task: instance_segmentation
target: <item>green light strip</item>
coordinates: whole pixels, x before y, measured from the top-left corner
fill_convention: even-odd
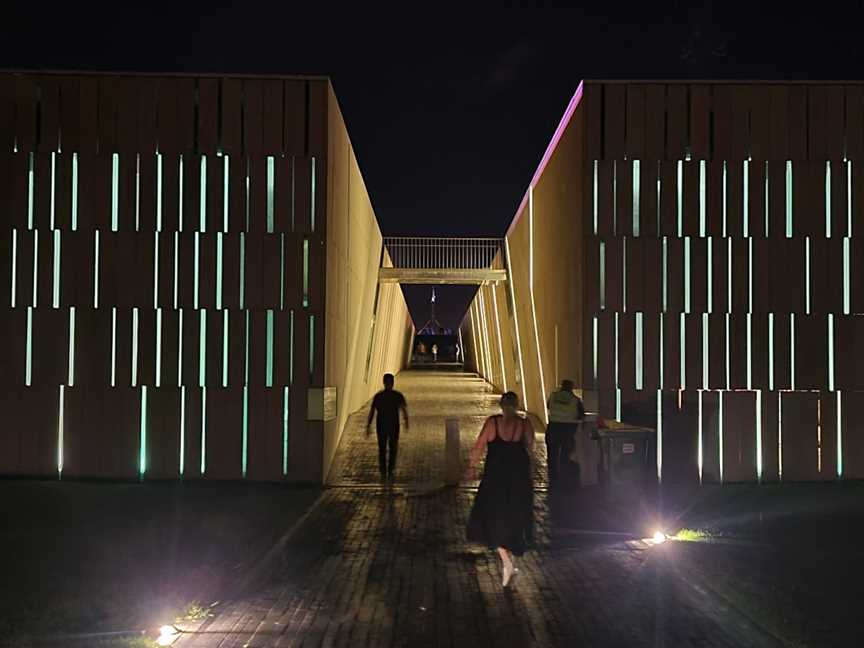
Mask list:
[[[179,232],[174,232],[174,280],[173,284],[174,308],[176,311],[179,307]]]
[[[825,201],[825,233],[826,238],[831,238],[832,234],[831,194],[831,165],[830,161],[825,161],[825,193],[824,197]]]
[[[248,390],[249,390],[248,386],[244,386],[243,391],[243,409],[242,432],[242,455],[241,459],[242,471],[242,477],[245,479],[247,475],[248,459]]]
[[[206,353],[207,345],[207,313],[206,309],[199,310],[199,387],[206,387],[206,363],[207,357]]]
[[[57,455],[57,462],[58,478],[62,479],[62,475],[64,463],[64,440],[65,432],[64,428],[65,410],[65,386],[59,385],[59,392],[58,415],[58,432]]]
[[[627,238],[622,236],[622,282],[621,280],[622,288],[622,312],[627,312],[627,292],[626,288],[627,284],[626,277],[627,279]]]
[[[158,288],[159,284],[159,238],[160,234],[158,230],[154,232],[154,253],[153,262],[154,266],[153,281],[153,300],[154,308],[159,306],[159,292]]]
[[[178,231],[183,232],[184,212],[184,175],[183,168],[184,164],[183,155],[180,153],[179,160],[179,171],[178,176],[179,180],[178,185],[179,188],[178,193]]]
[[[633,201],[632,205],[633,221],[632,225],[633,229],[633,235],[636,237],[640,236],[640,213],[639,209],[640,205],[641,181],[640,160],[633,160],[633,166],[632,170],[633,178]]]
[[[747,331],[746,350],[747,357],[746,362],[747,378],[747,389],[752,391],[752,313],[746,313],[746,327]],[[773,389],[773,314],[769,314],[769,366],[772,378],[770,389]]]
[[[113,232],[117,232],[119,228],[119,154],[113,152],[112,157],[112,181],[111,204],[112,213],[111,220],[111,228]]]
[[[250,311],[246,310],[245,313],[245,335],[244,358],[244,385],[249,385],[249,367],[250,345],[250,318],[251,320]]]
[[[96,229],[94,237],[94,309],[98,309],[99,297],[99,278],[100,256],[100,233],[98,229]]]
[[[136,154],[136,177],[135,200],[135,231],[140,232],[140,154]]]
[[[50,190],[50,229],[55,230],[55,207],[56,185],[56,153],[51,151],[51,167]]]
[[[618,227],[617,210],[618,206],[617,201],[617,161],[614,159],[612,163],[613,167],[613,190],[612,195],[613,205],[613,235],[618,236]],[[529,193],[530,191],[530,185],[529,187]],[[530,199],[530,192],[529,197]]]
[[[111,365],[111,379],[110,383],[111,387],[116,387],[116,361],[117,339],[117,311],[116,307],[112,307],[112,330]]]
[[[162,232],[162,187],[163,181],[162,156],[160,153],[156,153],[157,170],[156,185],[156,191],[157,195],[156,200],[156,228],[157,232]]]
[[[683,161],[678,159],[677,164],[677,234],[680,239],[683,235]]]
[[[223,232],[228,233],[229,211],[229,174],[230,168],[229,157],[227,154],[223,156]]]
[[[705,237],[706,235],[707,222],[706,203],[706,179],[707,169],[705,160],[700,160],[699,165],[699,180],[700,190],[699,199],[700,237]]]
[[[200,252],[200,232],[194,232],[194,270],[193,274],[194,278],[193,285],[193,302],[195,310],[199,308],[199,289],[200,285],[199,278]]]
[[[178,309],[179,316],[178,323],[178,345],[177,368],[177,386],[179,387],[183,385],[183,341],[184,337],[183,333],[184,323],[184,309]]]
[[[753,312],[753,242],[751,237],[748,241],[748,312]]]
[[[61,233],[59,229],[55,229],[53,240],[54,249],[53,270],[53,295],[52,304],[55,309],[59,308],[60,304],[60,287],[61,265]]]
[[[726,239],[727,243],[727,312],[732,312],[733,288],[733,252],[732,237]]]
[[[726,334],[725,341],[725,365],[726,387],[727,391],[731,389],[731,359],[730,336],[731,323],[730,322],[730,313],[725,313],[725,330]]]
[[[147,385],[142,385],[141,390],[140,434],[139,449],[139,476],[142,480],[146,471],[147,439],[147,428],[148,424],[147,411],[148,406],[147,389]]]
[[[615,384],[616,388],[620,385],[619,372],[619,314],[617,311],[614,316],[614,324],[615,340],[614,344],[615,366]]]
[[[684,237],[684,312],[691,313],[691,254],[690,237]]]
[[[72,231],[77,231],[78,227],[78,158],[77,153],[73,153],[72,160],[71,200],[71,221]]]
[[[778,479],[782,482],[783,472],[782,432],[782,392],[778,396],[778,414],[777,418],[778,422]]]
[[[668,312],[668,238],[664,236],[662,240],[662,308],[663,312]]]
[[[598,370],[598,318],[595,314],[592,319],[593,319],[593,382],[596,389]]]
[[[27,323],[26,346],[25,386],[29,387],[32,383],[32,358],[33,340],[32,331],[33,307],[27,307]]]
[[[709,382],[709,360],[708,356],[709,340],[709,319],[707,313],[702,313],[702,357],[703,389],[707,390]]]
[[[843,240],[843,292],[844,314],[851,314],[851,267],[850,238],[846,236]]]
[[[274,207],[275,187],[275,158],[272,156],[267,156],[266,160],[267,164],[266,174],[267,184],[266,206],[267,218],[267,233],[273,233],[275,229]]]
[[[206,215],[207,197],[207,159],[206,155],[201,155],[200,176],[200,194],[199,205],[200,209],[199,222],[199,232],[206,232],[207,214]]]
[[[138,346],[139,320],[139,315],[138,308],[132,308],[132,356],[131,379],[131,386],[136,388],[137,384]]]
[[[28,229],[33,230],[34,228],[34,200],[35,184],[34,161],[34,153],[30,152],[28,155]]]
[[[852,172],[852,160],[846,160],[847,174],[847,236],[852,237],[852,215],[853,195]]]
[[[768,343],[769,363],[768,367],[769,369],[769,391],[774,391],[774,377],[775,373],[774,368],[774,313],[768,313]]]
[[[312,382],[314,373],[315,333],[315,315],[309,315],[309,368],[310,382]]]
[[[657,389],[656,412],[657,421],[656,426],[656,466],[658,483],[662,483],[662,468],[663,446],[663,432],[662,401],[662,389]]]
[[[708,313],[713,313],[713,244],[712,237],[708,236],[706,241],[707,247],[707,305]]]
[[[723,448],[724,426],[724,416],[723,418],[724,409],[723,405],[724,401],[724,392],[720,390],[719,395],[718,424],[718,449],[720,482],[723,483],[724,479],[724,455]]]
[[[834,317],[833,313],[829,313],[827,318],[828,334],[828,385],[829,391],[834,391],[835,387],[834,354]]]
[[[228,310],[223,310],[223,340],[222,359],[223,363],[222,368],[222,387],[227,389],[229,378],[229,314]]]
[[[289,432],[290,410],[290,403],[289,399],[290,393],[288,387],[283,387],[283,414],[282,418],[283,430],[283,462],[282,467],[284,476],[288,474],[289,456]]]
[[[665,315],[660,312],[659,317],[659,382],[660,389],[665,388],[664,351],[664,331]]]
[[[621,389],[618,387],[615,391],[616,403],[616,420],[620,421],[622,417],[621,410],[622,401],[621,394]]]
[[[274,311],[268,308],[266,323],[266,355],[267,353],[266,367],[265,386],[269,388],[273,387],[274,337]]]
[[[74,306],[70,307],[69,316],[69,335],[68,364],[68,379],[67,377],[68,386],[74,386],[75,366],[75,353],[76,321],[76,310]]]
[[[698,393],[698,425],[697,458],[699,478],[700,485],[702,483],[703,477],[703,393],[700,389]]]
[[[599,286],[600,298],[600,311],[605,310],[606,306],[605,291],[605,241],[599,241],[599,261],[600,265],[599,272],[600,288]]]
[[[39,230],[35,229],[33,231],[33,266],[32,270],[33,274],[32,285],[32,307],[37,307],[38,303],[37,299],[38,295],[38,276],[39,268],[38,263],[39,241]]]
[[[239,300],[241,309],[246,309],[245,296],[245,232],[240,232],[239,242],[240,240],[240,266],[239,270],[240,278],[240,291]]]
[[[680,355],[680,389],[684,391],[686,382],[686,337],[685,314],[680,312],[679,323],[680,347],[681,352]]]
[[[793,169],[791,160],[786,160],[786,237],[791,238],[793,234]]]
[[[763,470],[762,439],[762,391],[757,389],[756,394],[756,459],[757,479],[760,484],[762,480]]]
[[[636,366],[635,381],[637,390],[643,390],[643,312],[637,312],[635,319],[636,338],[635,343],[635,351],[636,355],[635,362]]]
[[[598,187],[599,161],[594,159],[593,164],[593,234],[596,236],[598,232],[598,221],[599,217],[598,214],[599,210],[598,205],[598,196],[599,198]]]
[[[837,446],[836,450],[837,460],[837,475],[838,479],[843,478],[843,445],[842,441],[843,437],[842,430],[842,400],[841,393],[839,390],[836,394],[836,403],[837,417],[836,421],[837,435]]]
[[[156,317],[155,364],[156,369],[155,374],[155,387],[161,387],[161,358],[162,336],[162,308],[156,308]]]
[[[316,158],[312,156],[311,161],[311,213],[310,215],[311,231],[315,232],[316,226],[316,220],[315,216],[316,206],[316,193],[317,189],[316,166]]]
[[[183,477],[185,469],[185,423],[186,401],[186,386],[180,386],[181,397],[180,420],[180,428],[179,432],[180,436],[179,451],[179,475]]]
[[[304,239],[303,244],[303,307],[308,309],[309,303],[309,243],[308,239]]]
[[[201,387],[201,431],[201,447],[200,470],[201,476],[204,476],[206,472],[206,401],[207,391],[206,387]]]
[[[743,237],[749,237],[749,160],[743,160],[743,203],[742,207],[743,225]]]
[[[294,322],[294,310],[292,309],[289,313],[289,385],[293,385],[294,379],[294,333],[295,329]]]
[[[223,304],[222,300],[223,292],[223,240],[224,234],[220,232],[217,233],[216,246],[216,291],[215,298],[217,310],[222,310]]]

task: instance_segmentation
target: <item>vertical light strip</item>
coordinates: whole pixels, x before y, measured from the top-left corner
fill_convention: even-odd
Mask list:
[[[274,342],[274,311],[269,308],[266,312],[266,365],[265,386],[269,388],[273,386],[273,364]]]
[[[30,387],[32,383],[32,366],[33,344],[33,334],[32,330],[33,324],[33,308],[28,306],[27,309],[27,322],[26,345],[25,386]]]
[[[678,159],[677,164],[677,234],[680,239],[683,235],[683,161]]]
[[[249,388],[247,384],[243,389],[242,438],[241,461],[241,471],[243,480],[247,477],[248,461],[248,431],[249,409]]]
[[[194,272],[193,295],[194,308],[198,310],[199,306],[200,271],[199,269],[200,263],[200,232],[194,232]]]
[[[750,164],[749,160],[743,160],[743,203],[742,207],[743,225],[743,237],[745,238],[749,237],[749,164]]]
[[[60,287],[61,265],[61,231],[55,228],[53,239],[54,254],[53,265],[53,286],[52,305],[56,310],[60,305]]]
[[[719,395],[718,422],[718,448],[719,472],[720,482],[723,483],[724,479],[724,454],[723,450],[724,440],[724,392],[720,390]]]
[[[627,237],[621,237],[622,249],[622,272],[621,276],[622,278],[621,282],[622,288],[622,312],[627,313]]]
[[[837,440],[836,454],[837,458],[837,475],[838,479],[843,478],[843,445],[842,441],[843,437],[842,422],[842,402],[841,391],[836,391],[836,407],[837,413],[836,418]]]
[[[155,314],[155,323],[156,327],[155,336],[155,387],[161,387],[161,362],[162,330],[162,315],[163,313],[161,308],[157,308]]]
[[[726,239],[727,243],[727,312],[732,312],[733,298],[733,251],[732,238],[730,237]]]
[[[833,313],[829,313],[827,317],[828,349],[828,389],[833,392],[835,389],[835,380],[834,347],[834,317]]]
[[[540,398],[542,403],[543,410],[543,422],[548,425],[549,420],[546,396],[545,380],[544,376],[541,351],[539,341],[539,333],[534,295],[534,220],[534,212],[533,187],[529,186],[529,291],[534,333],[538,364],[541,394]]]
[[[283,442],[282,465],[283,475],[288,475],[289,457],[289,432],[290,410],[290,394],[289,387],[285,386],[283,390],[282,431],[283,431]]]
[[[505,364],[504,366],[503,346],[500,323],[497,299],[497,286],[493,284],[492,289],[494,316],[498,344],[499,358],[502,376],[502,384],[504,392],[508,392]]]
[[[34,159],[34,153],[30,152],[28,155],[28,229],[33,230],[34,228],[34,204],[35,182]]]
[[[183,232],[184,216],[184,173],[183,169],[184,163],[183,155],[180,153],[179,158],[178,187],[178,231]]]
[[[811,309],[811,286],[810,282],[811,268],[811,251],[810,238],[808,235],[805,239],[805,313],[810,315]]]
[[[174,232],[174,267],[173,296],[174,308],[175,310],[179,308],[179,237],[180,236],[179,232]]]
[[[663,312],[668,312],[668,237],[664,236],[662,240],[662,308]]]
[[[633,160],[632,164],[633,186],[632,213],[633,223],[632,221],[633,236],[640,237],[640,197],[641,189],[640,185],[641,179],[640,164],[640,160]]]
[[[756,398],[756,419],[755,423],[756,431],[756,461],[757,479],[760,484],[762,480],[763,468],[762,441],[762,390],[757,390],[755,394]]]
[[[207,158],[205,154],[201,154],[200,175],[199,214],[199,232],[207,232]]]
[[[184,309],[179,309],[178,312],[179,316],[178,321],[178,341],[177,348],[178,346],[177,363],[177,385],[178,387],[183,385],[183,354],[184,324]]]
[[[179,445],[179,474],[181,478],[184,474],[185,466],[185,423],[186,401],[186,387],[181,385],[180,389],[181,401],[180,414]]]
[[[851,270],[850,237],[844,237],[843,242],[843,312],[847,315],[851,313]]]
[[[825,207],[825,234],[826,238],[831,238],[832,234],[831,192],[831,161],[825,161],[825,189],[824,193]]]
[[[599,241],[599,260],[600,266],[599,270],[600,292],[600,310],[605,310],[606,305],[605,286],[605,241]]]
[[[683,392],[685,388],[686,382],[686,324],[685,326],[686,319],[685,313],[680,313],[679,320],[680,350],[680,388]]]
[[[664,354],[664,337],[665,317],[665,313],[660,313],[659,318],[659,387],[661,390],[665,388],[665,372],[664,365],[665,361]]]
[[[35,308],[38,304],[38,287],[39,261],[38,257],[39,247],[39,229],[33,229],[33,243],[32,292],[32,306]]]
[[[592,319],[593,319],[593,384],[596,390],[597,386],[598,364],[598,318],[595,314]]]
[[[206,472],[206,409],[207,391],[206,387],[201,387],[201,426],[200,430],[201,438],[200,445],[201,449],[200,466],[200,472],[201,476],[204,476]]]
[[[519,371],[519,381],[521,389],[523,406],[527,411],[529,407],[527,399],[527,392],[525,387],[524,370],[520,331],[518,321],[518,314],[516,306],[515,286],[513,281],[509,281],[506,287],[509,291],[514,323],[517,351]],[[508,272],[512,278],[512,271],[511,258],[509,244],[509,240],[506,236],[504,240]]]
[[[730,319],[731,315],[727,312],[725,316],[725,382],[727,391],[731,389],[731,349],[730,345],[731,327]]]
[[[709,355],[708,351],[709,347],[709,318],[707,313],[702,313],[702,374],[703,389],[709,389]]]
[[[713,313],[713,242],[712,237],[708,236],[706,240],[707,252],[707,313]]]
[[[156,152],[156,157],[156,209],[156,231],[161,232],[163,228],[162,225],[162,192],[163,178],[162,157],[161,153]]]
[[[790,355],[791,377],[791,391],[795,390],[796,367],[795,366],[795,349],[796,345],[795,334],[795,313],[790,313]]]
[[[691,313],[691,241],[690,237],[684,237],[684,313]]]
[[[747,373],[746,377],[748,390],[753,390],[752,375],[752,356],[753,352],[752,341],[752,313],[746,313],[746,334],[747,338],[746,343],[746,367]],[[772,351],[773,353],[773,314],[769,314],[769,367],[771,367],[773,360]],[[773,389],[773,378],[771,384],[770,389]],[[773,376],[773,370],[768,369],[772,371],[771,375]]]
[[[56,180],[56,152],[51,151],[50,190],[50,216],[49,221],[50,225],[50,229],[55,230],[55,214]]]
[[[699,223],[700,237],[705,237],[707,228],[706,201],[706,184],[707,164],[706,160],[699,160],[699,167]]]
[[[311,231],[314,232],[316,228],[316,196],[317,180],[316,171],[317,167],[314,155],[311,159],[311,210],[310,217]]]
[[[111,228],[113,232],[117,232],[119,228],[119,153],[112,153],[112,195],[111,199],[112,217],[112,223]]]
[[[110,383],[111,387],[116,387],[116,362],[117,340],[117,308],[112,306],[112,339],[111,362],[111,381]]]
[[[727,161],[724,160],[722,164],[722,233],[724,238],[728,237],[727,222],[727,211],[728,207],[727,190]]]
[[[132,309],[132,326],[131,330],[132,340],[132,350],[131,383],[131,387],[137,387],[138,371],[138,345],[139,323],[139,316],[138,307]]]
[[[267,164],[266,173],[267,188],[266,201],[267,225],[267,233],[273,233],[275,230],[274,205],[275,187],[275,158],[272,156],[267,156],[266,160]]]
[[[748,247],[748,312],[753,312],[753,275],[754,277],[753,268],[753,238],[747,239]]]
[[[852,172],[852,160],[846,160],[847,182],[847,236],[852,237],[852,217],[853,195]]]
[[[768,313],[768,349],[769,359],[768,363],[769,377],[769,391],[773,391],[775,382],[774,357],[774,313]]]
[[[662,389],[658,389],[656,395],[656,451],[656,466],[658,483],[662,483],[663,432],[662,399]]]
[[[303,246],[303,308],[308,308],[309,304],[309,240],[304,237]]]
[[[72,231],[77,231],[78,227],[78,157],[77,152],[72,154],[72,168],[71,191],[71,225]]]
[[[75,368],[75,350],[76,328],[76,308],[74,307],[70,307],[69,316],[69,332],[68,339],[69,343],[68,348],[68,372],[67,383],[69,387],[74,386]]]
[[[783,394],[781,391],[778,395],[778,414],[777,416],[778,424],[778,478],[782,483],[783,475],[783,451],[782,447],[783,443],[782,420],[782,402]]]
[[[787,239],[793,237],[793,169],[791,160],[787,160],[786,163],[786,224],[785,230]]]
[[[593,234],[596,236],[598,232],[598,211],[599,213],[598,204],[598,197],[599,199],[598,187],[599,161],[594,159],[593,164]]]
[[[160,249],[159,238],[160,234],[158,230],[154,232],[154,250],[153,262],[154,266],[153,279],[153,302],[155,308],[159,305],[159,265]]]
[[[699,481],[701,485],[703,478],[703,395],[704,391],[698,390],[698,428],[697,451],[697,458]]]
[[[245,322],[244,333],[245,337],[244,346],[244,376],[243,385],[249,385],[249,369],[250,343],[251,315],[249,310],[244,311],[245,317]]]
[[[222,232],[218,232],[216,236],[216,272],[215,301],[217,310],[222,310],[223,304],[223,257],[224,235]]]
[[[59,389],[58,426],[57,463],[58,478],[62,480],[62,475],[64,463],[64,440],[65,432],[64,428],[65,410],[65,386],[60,384]]]
[[[617,311],[614,315],[614,347],[615,369],[614,373],[615,381],[614,383],[617,390],[621,383],[619,373],[620,369],[620,360],[619,337],[620,333],[619,326],[619,314]],[[621,419],[616,413],[616,418]]]
[[[636,334],[635,345],[635,382],[637,390],[643,390],[643,313],[638,311],[635,315],[635,330]]]
[[[226,234],[228,231],[229,213],[229,190],[230,166],[229,157],[226,153],[223,157],[223,225],[222,229]]]
[[[147,433],[148,419],[147,415],[148,403],[148,394],[146,385],[141,385],[140,422],[139,455],[139,478],[143,479],[146,472],[147,464]]]
[[[206,387],[206,368],[207,356],[206,352],[207,346],[207,310],[202,308],[199,312],[199,387]]]
[[[656,212],[657,232],[657,236],[660,237],[661,227],[661,193],[662,189],[660,165],[658,161],[657,166],[656,191],[656,203],[655,208]]]
[[[490,336],[487,317],[487,310],[485,297],[483,291],[485,287],[481,285],[478,294],[480,301],[480,311],[484,342],[489,374],[489,381],[494,384],[494,365],[489,340]]]
[[[11,308],[15,308],[17,304],[17,237],[17,229],[13,229],[12,232],[11,268],[10,304]]]
[[[222,310],[223,322],[223,331],[222,366],[222,387],[227,389],[229,380],[229,310]]]

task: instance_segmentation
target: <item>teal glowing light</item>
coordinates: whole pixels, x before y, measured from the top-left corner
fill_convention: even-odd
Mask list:
[[[289,385],[293,385],[294,379],[294,334],[295,330],[294,319],[294,311],[293,309],[289,311]]]
[[[705,160],[699,160],[699,225],[700,237],[705,237],[706,235],[707,220],[706,211],[706,186],[707,164]]]
[[[201,155],[200,172],[200,184],[199,205],[200,209],[199,218],[199,232],[206,232],[207,214],[207,159],[206,155]]]
[[[317,166],[315,157],[311,157],[311,210],[310,217],[311,231],[315,232],[316,226],[316,203],[317,181],[316,170]]]
[[[718,422],[718,447],[719,469],[719,476],[721,484],[724,480],[724,454],[723,450],[724,434],[724,392],[720,390],[719,395]]]
[[[100,256],[100,234],[99,230],[95,230],[94,239],[94,309],[98,309],[99,297],[99,278]]]
[[[243,387],[243,408],[242,431],[241,472],[242,470],[242,477],[245,479],[247,475],[248,459],[248,431],[249,389],[248,385]]]
[[[59,229],[55,229],[53,239],[54,254],[53,265],[53,286],[52,305],[56,310],[60,305],[60,287],[61,265],[61,233]]]
[[[627,279],[627,238],[625,237],[621,239],[622,243],[622,273],[621,275],[622,279],[621,283],[622,289],[622,312],[627,312],[627,292],[626,288],[627,284],[626,277]]]
[[[65,386],[60,384],[59,389],[58,418],[58,431],[57,454],[57,464],[58,478],[62,479],[62,475],[64,463],[64,436],[65,432],[64,428],[65,410]]]
[[[785,230],[787,239],[793,237],[793,168],[791,160],[786,160],[786,167],[785,183],[786,195],[786,225]]]
[[[119,154],[113,152],[112,157],[112,181],[111,204],[111,227],[113,232],[117,232],[119,228]]]
[[[617,236],[618,234],[618,221],[617,217],[618,215],[617,211],[618,206],[617,201],[617,166],[618,162],[614,159],[612,163],[613,171],[612,209],[613,215],[613,234]],[[529,199],[531,188],[529,185]]]
[[[635,384],[637,390],[643,390],[643,312],[637,312],[635,316],[635,332],[636,336],[635,343]]]
[[[275,188],[275,158],[272,156],[267,156],[266,160],[267,164],[266,175],[267,187],[266,202],[267,224],[267,232],[272,234],[275,230],[274,206]],[[314,165],[313,172],[314,174]]]
[[[690,237],[684,237],[684,313],[691,313],[691,241]]]
[[[182,478],[184,474],[185,468],[185,424],[186,402],[186,386],[180,386],[181,399],[180,416],[179,441],[179,474]]]
[[[223,337],[222,360],[222,387],[228,387],[229,365],[229,314],[228,310],[223,310]]]
[[[598,200],[599,196],[598,191],[599,160],[593,160],[593,199],[592,203],[593,207],[593,234],[596,236],[598,232],[598,223],[599,217]]]
[[[664,236],[662,240],[662,308],[663,312],[668,312],[668,238]]]
[[[138,308],[132,308],[132,355],[131,378],[131,386],[136,388],[137,384],[138,374],[137,368],[138,362],[138,345],[139,323],[139,313]]]
[[[841,393],[839,390],[836,394],[836,418],[837,440],[836,454],[837,458],[836,462],[837,468],[837,475],[838,479],[843,477],[843,452],[842,405],[842,400]]]
[[[686,383],[686,325],[685,313],[680,313],[679,320],[680,348],[680,389],[684,391]]]
[[[829,313],[827,317],[828,350],[828,385],[829,391],[834,391],[835,385],[834,358],[834,317],[833,313]]]
[[[606,306],[605,274],[605,241],[599,241],[599,277],[600,285],[599,289],[600,305],[600,310],[605,310]]]
[[[308,239],[304,239],[303,244],[303,308],[308,308],[309,304],[309,243]]]
[[[619,313],[615,311],[614,318],[614,345],[615,367],[615,384],[616,388],[620,386],[619,371],[619,360],[620,356],[619,349]],[[620,421],[620,417],[615,417],[619,419]]]
[[[223,156],[223,232],[228,232],[229,208],[229,174],[230,166],[229,157],[227,154]]]
[[[35,229],[33,231],[33,244],[32,291],[32,306],[36,308],[38,304],[37,300],[38,296],[38,281],[39,265],[38,261],[39,243],[39,230]]]
[[[755,423],[756,429],[756,461],[757,479],[761,484],[763,472],[762,434],[762,390],[757,390],[755,395],[756,397],[756,419]]]
[[[206,387],[206,365],[207,357],[206,353],[207,345],[207,313],[206,309],[200,309],[199,314],[199,386]]]
[[[851,314],[851,262],[850,241],[850,237],[844,237],[843,242],[843,304],[844,314]]]
[[[853,188],[852,179],[852,160],[846,160],[847,182],[847,236],[852,237],[852,217],[853,195],[852,186]]]
[[[727,390],[731,389],[731,358],[730,335],[731,324],[730,319],[730,313],[725,313],[725,334],[726,332],[725,341],[725,382]]]
[[[752,391],[752,313],[746,313],[746,351],[747,389]],[[773,314],[769,314],[769,369],[771,372],[771,385],[770,389],[773,389]]]
[[[178,328],[178,345],[177,368],[177,386],[179,387],[183,385],[183,343],[184,335],[183,331],[184,327],[184,309],[179,309]]]
[[[656,203],[655,208],[656,212],[657,232],[657,236],[660,237],[661,227],[661,192],[662,188],[661,183],[661,174],[659,164],[657,165],[656,194]]]
[[[71,192],[71,225],[72,231],[77,231],[78,227],[78,157],[77,153],[73,153],[72,157]]]
[[[75,366],[75,362],[76,310],[74,306],[70,307],[69,318],[69,337],[68,360],[68,376],[67,381],[69,387],[74,386]]]
[[[250,213],[251,191],[251,187],[249,169],[249,160],[247,157],[246,161],[245,184],[245,230],[248,231],[250,227]]]
[[[703,391],[699,390],[698,393],[698,429],[697,452],[698,473],[700,483],[702,483],[703,477]]]
[[[216,240],[216,280],[215,293],[216,310],[222,310],[223,300],[223,249],[224,243],[223,239],[224,235],[222,232],[218,232]]]
[[[747,239],[748,245],[748,312],[753,312],[753,275],[754,277],[753,268],[753,242],[752,238]]]
[[[749,167],[749,160],[743,160],[743,203],[742,207],[743,223],[743,237],[747,238],[749,235]]]
[[[709,317],[707,313],[702,313],[702,374],[703,389],[707,390],[709,382],[709,360],[708,356],[709,342]]]
[[[794,392],[795,388],[796,369],[795,362],[795,349],[796,345],[795,334],[795,313],[790,313],[790,356],[791,378],[791,388]]]
[[[34,161],[34,153],[30,152],[28,155],[28,229],[33,230],[34,228],[34,200],[35,184]]]
[[[141,389],[140,418],[139,460],[139,476],[142,480],[146,472],[147,442],[147,435],[148,419],[147,415],[148,403],[148,394],[146,385],[142,385]]]
[[[110,383],[111,387],[116,387],[116,362],[117,340],[117,307],[112,307],[112,330],[111,363],[111,378]]]
[[[666,387],[665,382],[664,361],[665,363],[664,354],[664,336],[665,314],[660,312],[659,317],[659,386],[661,390]]]
[[[727,243],[727,312],[732,312],[733,284],[733,252],[732,237],[726,239]]]
[[[200,448],[201,446],[200,469],[200,474],[203,476],[206,472],[206,409],[207,391],[206,387],[201,387],[201,427],[200,431],[201,439]]]
[[[194,232],[194,260],[193,283],[193,302],[195,310],[199,308],[199,281],[200,277],[199,273],[200,257],[200,232]]]
[[[811,265],[811,255],[810,236],[805,237],[805,313],[810,315],[811,309],[811,287],[810,283]]]
[[[633,235],[637,237],[640,236],[640,197],[641,189],[640,185],[641,181],[640,160],[633,160],[632,166],[633,184],[632,211],[632,219]]]
[[[677,234],[679,238],[683,235],[683,160],[677,160],[677,199],[676,203],[677,207]]]
[[[707,253],[707,305],[708,313],[713,313],[713,244],[712,237],[708,236],[706,241]]]
[[[162,231],[162,192],[163,178],[162,157],[161,153],[156,153],[156,230],[160,232]]]
[[[266,365],[265,386],[269,388],[273,386],[274,350],[274,311],[269,309],[266,311]]]
[[[778,431],[778,479],[782,482],[783,474],[783,451],[782,447],[783,443],[782,407],[782,393],[778,395],[778,412],[777,417],[778,425],[777,423]]]
[[[55,207],[56,185],[56,152],[51,152],[50,191],[50,229],[55,229]]]
[[[245,313],[245,333],[244,356],[244,385],[249,385],[250,336],[250,320],[251,318],[250,311],[246,310]]]
[[[656,466],[658,483],[662,481],[663,433],[662,398],[662,389],[658,389],[656,395]]]
[[[25,386],[29,387],[32,383],[32,362],[33,340],[32,329],[33,311],[33,307],[28,307],[27,312],[26,352],[25,379]]]
[[[174,308],[175,310],[179,308],[179,232],[174,232],[174,272],[173,293]]]
[[[289,458],[289,430],[290,412],[289,387],[283,387],[282,429],[283,435],[282,471],[284,476],[288,474]]]
[[[155,355],[155,387],[161,387],[161,365],[162,329],[162,309],[157,307],[155,315],[156,333],[155,346],[156,350]]]
[[[764,167],[764,234],[766,238],[769,236],[769,198],[770,194],[769,187],[769,169],[768,162],[766,159]]]
[[[592,317],[593,321],[593,382],[596,387],[598,371],[598,318],[596,315]]]

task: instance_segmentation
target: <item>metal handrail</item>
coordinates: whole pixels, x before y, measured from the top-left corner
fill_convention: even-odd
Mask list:
[[[503,239],[487,237],[411,237],[389,236],[384,238],[384,243],[394,268],[413,269],[491,269],[501,257],[499,253],[503,248]]]

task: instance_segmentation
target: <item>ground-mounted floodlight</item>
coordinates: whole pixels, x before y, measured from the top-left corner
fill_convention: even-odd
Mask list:
[[[159,635],[157,639],[157,644],[160,646],[171,646],[183,631],[178,628],[174,624],[170,625],[162,625],[159,630]]]
[[[659,530],[656,530],[652,536],[652,540],[653,544],[660,544],[664,543],[667,539],[666,534]]]

